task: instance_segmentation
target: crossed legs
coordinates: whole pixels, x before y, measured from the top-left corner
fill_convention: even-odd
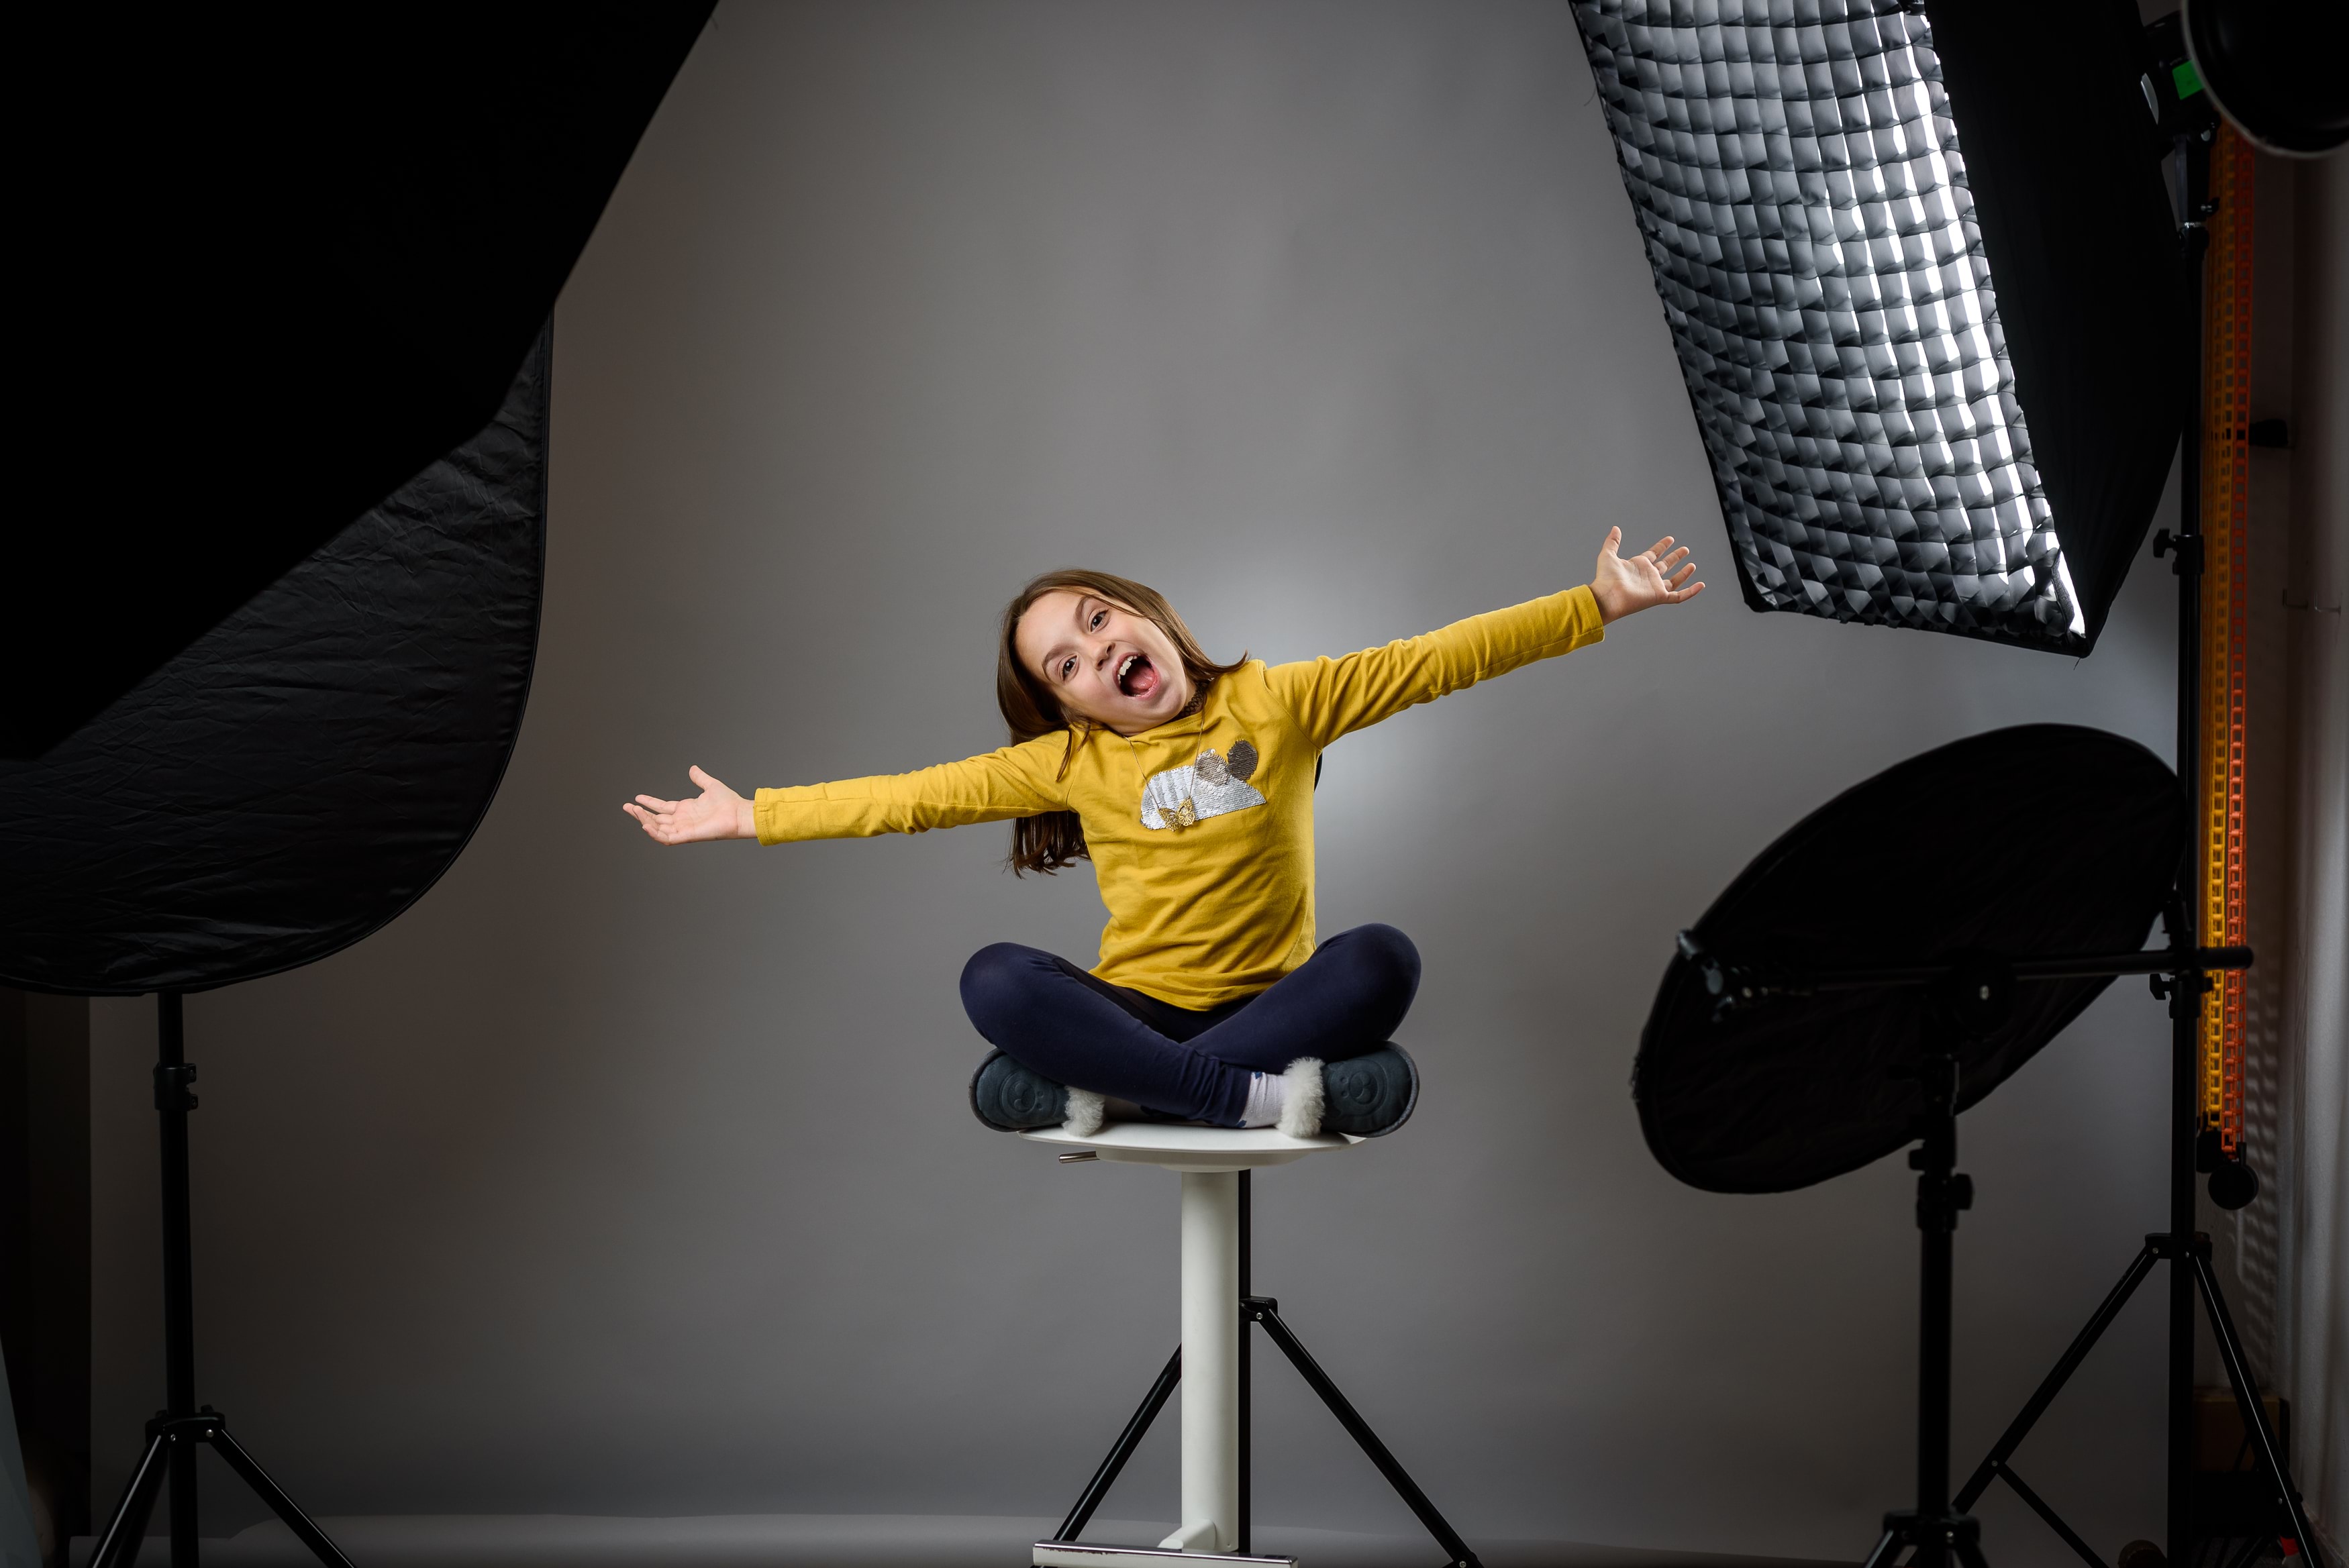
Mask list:
[[[1239,1126],[1252,1073],[1279,1073],[1299,1057],[1340,1060],[1377,1049],[1387,1042],[1409,1008],[1420,976],[1420,959],[1410,939],[1392,926],[1369,923],[1329,937],[1308,962],[1261,993],[1204,1012],[1185,1009],[1104,982],[1055,954],[1014,944],[994,944],[972,956],[962,974],[961,995],[968,1015],[983,1037],[1023,1066],[1045,1077],[1179,1118]]]

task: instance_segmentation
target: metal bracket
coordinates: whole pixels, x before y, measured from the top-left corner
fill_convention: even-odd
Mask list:
[[[159,1065],[154,1069],[154,1107],[158,1111],[191,1110],[197,1108],[199,1102],[191,1087],[197,1078],[197,1068],[193,1064]]]

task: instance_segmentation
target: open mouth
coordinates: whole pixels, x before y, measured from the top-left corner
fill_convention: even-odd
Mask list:
[[[1126,655],[1117,667],[1115,683],[1120,692],[1131,697],[1145,700],[1154,694],[1162,686],[1162,676],[1145,655],[1136,652]]]

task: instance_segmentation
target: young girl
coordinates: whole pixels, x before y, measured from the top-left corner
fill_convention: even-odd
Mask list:
[[[1341,736],[1490,676],[1601,640],[1605,624],[1649,606],[1686,602],[1704,587],[1670,536],[1631,559],[1619,557],[1620,528],[1609,530],[1590,583],[1343,658],[1280,665],[1212,662],[1166,601],[1142,583],[1075,569],[1040,575],[1005,610],[998,650],[997,696],[1014,744],[987,755],[905,774],[738,794],[696,766],[698,798],[671,801],[642,794],[623,808],[663,845],[738,838],[769,843],[1013,820],[1012,868],[1046,872],[1091,858],[1109,917],[1093,969],[1010,943],[983,948],[964,968],[960,994],[974,1025],[997,1048],[972,1080],[972,1107],[988,1125],[1008,1130],[1062,1123],[1081,1135],[1099,1130],[1107,1098],[1130,1101],[1149,1113],[1226,1126],[1380,1135],[1402,1124],[1417,1100],[1416,1068],[1391,1038],[1415,994],[1420,960],[1402,932],[1376,923],[1317,939],[1311,805],[1320,751]]]

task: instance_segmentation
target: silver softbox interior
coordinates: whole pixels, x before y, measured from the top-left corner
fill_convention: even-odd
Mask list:
[[[1922,6],[1856,0],[1582,0],[1575,7],[1724,514],[1745,594],[1754,607],[1980,635],[2079,653],[2088,646],[2087,617],[2064,552],[2065,520],[2043,484],[1939,55]]]

